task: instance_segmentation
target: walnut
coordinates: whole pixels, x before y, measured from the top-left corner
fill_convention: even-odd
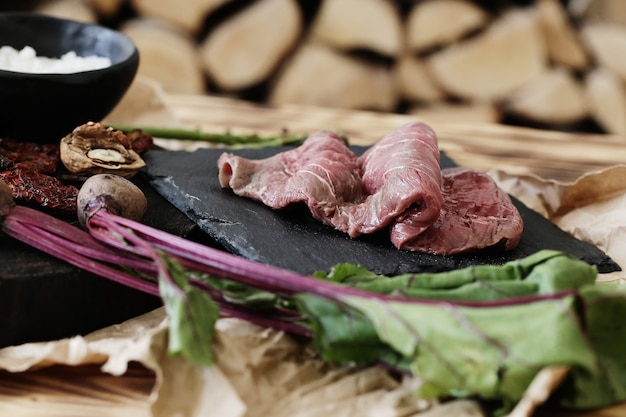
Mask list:
[[[106,127],[99,123],[89,122],[76,128],[61,140],[60,149],[61,161],[70,172],[83,175],[91,175],[105,173],[115,174],[127,178],[134,176],[145,164],[140,155],[132,149],[132,140],[124,132]]]

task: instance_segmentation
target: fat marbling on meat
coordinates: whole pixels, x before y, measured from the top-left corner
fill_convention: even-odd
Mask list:
[[[354,238],[389,227],[391,242],[399,249],[442,254],[458,253],[502,243],[506,250],[518,244],[522,229],[522,219],[507,194],[500,190],[488,176],[469,169],[440,170],[440,156],[436,133],[427,125],[419,121],[403,125],[391,132],[371,147],[358,158],[339,136],[329,131],[320,131],[313,134],[298,148],[282,152],[265,159],[253,160],[225,152],[218,159],[220,185],[224,188],[231,188],[235,194],[260,201],[271,208],[280,209],[295,203],[306,204],[314,218],[345,233]]]

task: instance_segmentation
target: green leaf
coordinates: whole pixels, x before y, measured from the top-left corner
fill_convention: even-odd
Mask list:
[[[347,264],[338,265],[327,275],[317,274],[322,278],[379,293],[405,296],[406,300],[389,300],[378,297],[341,296],[346,305],[338,301],[312,300],[299,296],[316,323],[314,327],[316,345],[327,359],[349,362],[351,355],[370,360],[377,354],[395,350],[397,363],[408,365],[412,372],[426,380],[418,393],[424,397],[477,396],[511,406],[519,400],[536,374],[546,366],[565,364],[572,367],[569,389],[563,388],[562,403],[578,407],[607,405],[626,398],[626,364],[619,352],[626,344],[626,338],[614,337],[608,342],[606,334],[616,335],[615,318],[626,316],[626,291],[619,295],[612,290],[595,284],[597,268],[564,253],[548,250],[502,265],[476,266],[444,273],[405,274],[394,277],[376,275],[359,266]],[[555,295],[530,301],[519,296]],[[466,301],[475,304],[457,304],[437,300]],[[604,299],[618,297],[612,307]],[[482,302],[510,299],[496,304]],[[619,370],[606,372],[602,368]]]
[[[181,355],[185,357],[192,363],[199,366],[208,366],[213,364],[214,360],[212,350],[213,332],[215,323],[219,315],[218,307],[209,295],[191,285],[187,277],[187,272],[178,262],[168,255],[161,253],[160,258],[166,266],[169,277],[159,274],[159,288],[169,320],[169,352],[173,355]]]
[[[412,361],[411,368],[414,374],[424,379],[425,383],[419,392],[423,397],[438,397],[473,395],[488,399],[500,400],[507,404],[514,404],[520,399],[534,377],[544,367],[557,364],[568,364],[584,372],[596,372],[596,358],[588,346],[587,340],[576,311],[577,304],[575,294],[562,297],[531,302],[485,307],[465,307],[448,303],[381,302],[380,300],[350,296],[344,298],[345,302],[362,312],[371,320],[381,340]]]
[[[538,294],[551,294],[560,291],[572,289],[576,290],[595,283],[597,275],[597,267],[587,263],[570,255],[564,253],[544,250],[524,259],[530,268],[525,278],[522,278],[527,282],[536,282],[539,286]],[[544,258],[532,265],[533,258],[544,255]]]
[[[462,301],[466,300],[479,301],[493,301],[525,296],[535,295],[539,293],[539,286],[537,283],[521,281],[487,281],[480,280],[465,284],[459,287],[445,290],[411,288],[397,292],[410,297],[435,300]]]
[[[382,362],[399,366],[403,359],[400,355],[380,340],[374,327],[366,315],[349,306],[320,297],[308,294],[299,294],[295,296],[301,310],[306,316],[310,323],[314,336],[314,345],[319,355],[326,360],[339,363],[347,363],[359,365],[370,365],[375,363]]]
[[[318,271],[314,273],[314,277],[321,279],[344,284],[360,283],[374,281],[388,278],[385,276],[377,274],[360,265],[349,263],[341,263],[333,266],[329,272]]]
[[[262,308],[274,308],[279,304],[287,308],[297,308],[303,317],[301,322],[311,327],[315,347],[322,358],[329,361],[364,366],[383,362],[414,374],[424,381],[417,394],[426,398],[435,398],[472,396],[499,403],[504,413],[518,402],[540,370],[553,365],[568,365],[571,369],[568,378],[559,390],[556,399],[563,405],[579,409],[604,406],[626,400],[626,336],[620,320],[626,315],[626,291],[618,286],[595,283],[597,271],[594,267],[560,252],[544,251],[527,258],[499,266],[480,266],[439,274],[409,274],[391,278],[374,274],[362,267],[349,264],[338,264],[328,275],[316,274],[320,278],[359,288],[371,288],[401,297],[394,298],[372,292],[355,295],[354,291],[342,292],[340,286],[332,297],[313,295],[316,291],[280,296],[235,282],[204,276],[193,277],[209,284],[232,306]],[[170,352],[188,357],[194,364],[205,365],[212,363],[211,340],[218,309],[210,297],[190,284],[188,272],[173,259],[163,256],[168,272],[158,279],[170,321]],[[488,303],[483,300],[501,300]]]
[[[267,309],[275,307],[280,301],[279,297],[272,293],[267,291],[258,290],[247,285],[225,279],[212,277],[205,277],[202,281],[219,291],[222,297],[229,303],[236,305],[254,309]]]
[[[625,401],[626,397],[626,329],[626,289],[622,283],[599,283],[592,286],[587,286],[580,290],[579,309],[586,327],[586,334],[588,342],[588,349],[594,353],[596,360],[595,369],[591,370],[578,368],[572,370],[572,376],[559,391],[560,402],[563,406],[584,409],[601,407]]]
[[[393,277],[373,274],[361,267],[347,264],[341,264],[332,269],[326,279],[345,284],[349,284],[360,289],[377,293],[403,295],[416,298],[452,300],[490,301],[530,295],[550,294],[565,290],[577,289],[585,285],[593,284],[598,273],[595,267],[564,253],[551,250],[544,250],[522,259],[499,265],[479,265],[446,272],[401,274]]]

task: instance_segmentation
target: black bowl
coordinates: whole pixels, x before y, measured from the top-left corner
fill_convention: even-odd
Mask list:
[[[0,70],[0,137],[40,143],[56,143],[76,127],[89,121],[100,121],[115,107],[124,95],[135,77],[139,62],[138,50],[130,38],[114,30],[101,26],[32,13],[0,13],[0,46],[9,46],[19,50],[27,46],[33,47],[38,56],[57,58],[68,52],[73,51],[80,56],[98,55],[110,58],[112,65],[106,68],[66,74],[38,74]]]

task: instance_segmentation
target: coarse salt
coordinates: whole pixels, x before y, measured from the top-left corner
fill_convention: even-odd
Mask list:
[[[0,70],[27,73],[52,73],[63,74],[87,71],[105,68],[111,65],[111,61],[108,57],[94,56],[96,55],[82,57],[77,55],[74,51],[67,52],[59,58],[53,58],[38,56],[34,48],[27,46],[20,50],[15,49],[9,46],[2,46],[0,49]]]

